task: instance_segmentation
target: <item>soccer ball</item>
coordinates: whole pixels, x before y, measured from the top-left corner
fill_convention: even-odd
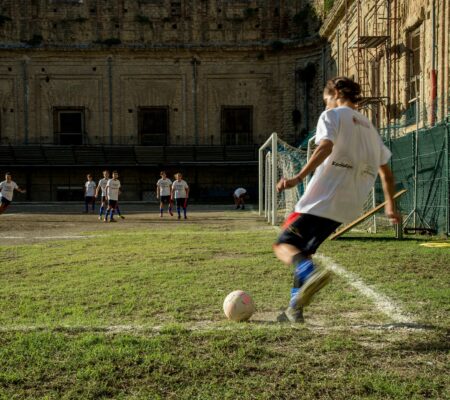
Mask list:
[[[227,295],[224,301],[223,305],[223,309],[226,316],[229,320],[236,321],[245,321],[249,319],[253,314],[256,310],[255,305],[250,295],[245,292],[241,290],[236,290]]]

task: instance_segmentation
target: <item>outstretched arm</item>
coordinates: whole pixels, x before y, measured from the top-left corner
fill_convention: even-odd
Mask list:
[[[331,154],[333,147],[333,142],[327,139],[322,139],[307,164],[303,167],[299,173],[292,178],[288,179],[284,178],[281,178],[277,185],[277,191],[280,192],[286,189],[291,188],[295,186],[318,167],[322,164],[325,159]]]
[[[382,184],[385,200],[386,201],[385,212],[386,216],[390,219],[392,223],[399,223],[400,219],[400,215],[396,210],[395,201],[393,197],[395,193],[395,181],[394,176],[391,170],[387,164],[386,164],[379,167],[379,173]]]

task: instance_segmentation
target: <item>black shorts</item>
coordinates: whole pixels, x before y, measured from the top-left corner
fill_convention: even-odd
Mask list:
[[[109,200],[108,202],[108,206],[111,208],[115,209],[117,205],[117,202],[119,201],[115,200]]]
[[[11,200],[6,199],[5,197],[1,197],[1,205],[6,208],[7,207],[11,204]]]
[[[303,255],[307,256],[315,253],[317,249],[323,241],[341,225],[341,223],[325,218],[308,214],[302,214],[293,212],[286,220],[283,226],[283,230],[275,244],[289,244],[294,246],[300,250]]]
[[[185,204],[187,204],[187,199],[185,198],[177,198],[176,200],[175,198],[176,206],[179,207],[185,208]]]
[[[163,204],[169,204],[170,202],[170,196],[160,196],[160,202]]]

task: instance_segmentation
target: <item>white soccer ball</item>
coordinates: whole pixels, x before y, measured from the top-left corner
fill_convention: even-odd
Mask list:
[[[226,316],[229,320],[236,321],[245,321],[249,319],[253,314],[256,310],[254,302],[249,294],[241,290],[236,290],[227,295],[224,301],[223,305],[223,309]]]

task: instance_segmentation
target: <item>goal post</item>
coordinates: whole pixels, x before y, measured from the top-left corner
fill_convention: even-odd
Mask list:
[[[293,147],[279,138],[275,131],[259,149],[258,157],[259,163],[259,215],[265,217],[270,224],[275,225],[293,211],[295,205],[303,191],[303,182],[296,187],[281,193],[277,193],[276,184],[281,177],[290,177],[297,173],[306,162],[306,151]]]

